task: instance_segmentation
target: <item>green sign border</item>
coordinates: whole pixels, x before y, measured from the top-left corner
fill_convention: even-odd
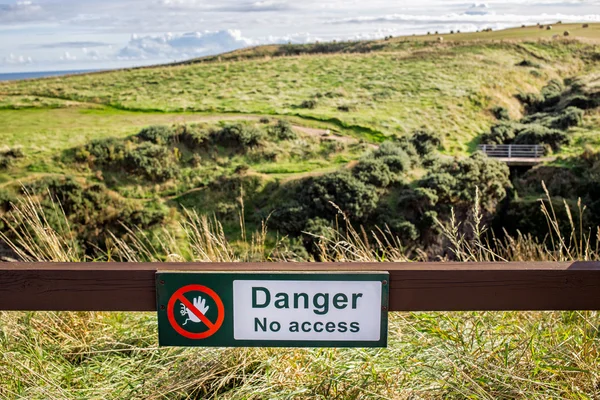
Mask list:
[[[159,346],[210,347],[272,347],[349,348],[354,347],[363,348],[372,347],[380,348],[387,347],[388,328],[389,272],[245,272],[207,272],[171,271],[165,272],[157,271],[156,276],[158,325],[159,341]],[[233,280],[285,280],[308,281],[382,281],[380,341],[331,341],[297,340],[235,340],[233,334]],[[173,293],[180,288],[192,284],[199,284],[209,287],[219,295],[223,302],[225,309],[225,319],[220,329],[213,335],[207,338],[196,340],[183,337],[173,329],[169,322],[167,314],[167,304]]]

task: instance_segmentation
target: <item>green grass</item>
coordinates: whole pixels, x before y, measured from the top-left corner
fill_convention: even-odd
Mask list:
[[[451,45],[432,43],[414,48],[395,49],[395,40],[380,51],[367,54],[353,53],[253,59],[234,62],[216,62],[118,71],[107,73],[45,79],[38,81],[0,84],[0,92],[9,98],[28,96],[108,105],[125,110],[143,111],[146,119],[155,112],[191,112],[290,115],[325,122],[350,130],[372,142],[382,141],[386,136],[400,136],[422,126],[443,133],[447,138],[449,153],[464,153],[469,147],[465,144],[486,130],[494,120],[487,110],[495,105],[506,105],[515,114],[520,113],[520,105],[512,96],[519,91],[536,91],[551,78],[575,75],[592,67],[581,58],[593,51],[592,47],[576,42],[532,42],[524,43],[458,42]],[[534,76],[529,68],[515,66],[519,62],[532,57],[541,66]],[[303,101],[315,99],[318,105],[312,109],[299,108]],[[338,110],[339,106],[350,106],[349,113]]]
[[[38,399],[54,398],[143,399],[149,398],[206,399],[440,399],[594,399],[600,397],[600,312],[575,311],[571,312],[496,312],[390,313],[388,349],[289,349],[159,348],[157,344],[157,317],[150,313],[0,312],[0,397]],[[239,253],[234,251],[217,223],[191,214],[182,224],[178,232],[165,235],[157,250],[148,248],[143,237],[127,251],[132,261],[168,256],[170,260],[204,262],[278,260],[278,254],[263,247],[266,232],[257,231]],[[482,241],[474,225],[471,239],[459,238],[449,226],[443,231],[460,260],[487,261],[500,259],[530,261],[599,260],[598,249],[576,249],[566,245],[542,245],[524,237],[498,238],[497,246]],[[25,236],[13,244],[34,260],[59,261],[82,260],[67,237],[63,237],[43,222],[42,212],[34,201],[17,205],[30,224],[19,231]],[[322,242],[326,262],[347,262],[406,261],[402,251],[394,242],[376,241],[348,226]],[[588,236],[573,229],[571,233],[552,230],[548,233],[558,243],[586,243]],[[107,257],[119,257],[121,248],[117,245]],[[37,253],[28,252],[31,243],[36,243]]]

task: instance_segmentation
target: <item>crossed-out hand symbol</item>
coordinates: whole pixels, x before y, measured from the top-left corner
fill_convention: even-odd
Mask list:
[[[181,325],[185,325],[189,321],[195,323],[199,323],[202,321],[194,313],[183,304],[181,304],[181,308],[180,312],[182,316],[187,315],[186,321]],[[192,305],[204,315],[209,310],[210,306],[206,305],[206,300],[200,296],[193,298]]]

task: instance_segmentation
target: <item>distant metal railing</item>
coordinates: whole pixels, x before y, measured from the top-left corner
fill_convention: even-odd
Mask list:
[[[517,145],[513,144],[509,145],[502,145],[486,144],[478,146],[478,149],[483,152],[489,157],[496,158],[542,158],[545,154],[544,146],[539,145]]]

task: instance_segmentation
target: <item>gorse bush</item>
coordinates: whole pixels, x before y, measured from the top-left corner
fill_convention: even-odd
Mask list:
[[[177,173],[177,162],[175,154],[170,148],[163,145],[150,142],[144,142],[137,144],[116,139],[111,139],[96,140],[83,148],[75,151],[75,157],[79,162],[87,161],[93,166],[110,171],[126,173],[146,179],[150,181],[161,182],[173,178]]]
[[[297,134],[294,131],[290,123],[284,120],[278,120],[275,125],[269,127],[269,133],[275,137],[280,140],[292,140],[297,138]]]
[[[515,144],[525,144],[529,145],[540,144],[546,144],[556,151],[563,145],[569,143],[569,139],[565,132],[555,129],[548,128],[542,125],[534,124],[525,125],[519,131],[513,142]]]
[[[141,176],[151,181],[162,182],[177,176],[178,168],[174,153],[172,150],[167,147],[151,143],[143,143],[136,148],[127,150],[121,164],[122,168],[126,171],[134,175]]]
[[[166,144],[173,140],[175,132],[172,128],[165,126],[159,125],[157,126],[152,126],[142,129],[137,135],[137,137],[144,141],[148,141],[157,144]]]
[[[500,122],[492,127],[489,133],[482,135],[482,143],[489,144],[543,144],[556,151],[566,144],[570,142],[567,132],[569,128],[582,125],[585,113],[583,109],[588,108],[595,95],[582,94],[584,85],[575,83],[570,86],[566,87],[559,80],[553,80],[542,89],[540,94],[520,94],[516,97],[525,105],[529,114],[517,122],[502,117]],[[576,106],[578,103],[581,107]]]
[[[380,160],[387,165],[392,172],[397,173],[409,171],[412,167],[414,165],[418,163],[416,150],[409,142],[402,142],[386,141],[381,144],[378,149],[373,151],[370,156]]]
[[[25,155],[23,149],[19,147],[9,148],[5,150],[0,150],[0,170],[5,169],[11,166],[16,159],[23,158]]]
[[[432,153],[440,148],[442,144],[442,138],[439,134],[423,129],[413,132],[409,142],[413,145],[417,152],[420,156],[424,156]]]
[[[566,130],[571,127],[576,126],[580,126],[583,122],[584,111],[575,107],[569,107],[555,113],[548,113],[542,112],[530,115],[524,118],[520,121],[523,124],[536,124],[553,129]]]
[[[385,188],[396,178],[396,175],[391,171],[389,166],[380,158],[376,158],[374,159],[365,159],[360,161],[352,170],[353,175],[361,181],[367,184],[370,184],[376,187]]]
[[[509,112],[505,107],[497,106],[491,110],[496,119],[503,121],[507,121],[511,120]]]
[[[209,138],[214,144],[237,149],[244,150],[250,149],[259,146],[262,139],[264,139],[264,132],[258,128],[249,124],[237,123],[226,125],[221,129],[213,131],[209,134]]]
[[[300,108],[307,109],[314,109],[317,107],[318,103],[315,99],[310,99],[302,102],[299,106]]]
[[[80,247],[90,254],[94,254],[99,249],[106,249],[107,243],[116,238],[124,237],[130,233],[125,224],[142,230],[151,228],[164,222],[167,216],[167,208],[156,202],[150,202],[143,205],[127,200],[119,198],[111,194],[103,184],[83,185],[70,176],[63,178],[44,178],[27,185],[24,189],[24,193],[39,198],[48,222],[54,229],[62,232],[67,231],[75,237]]]

